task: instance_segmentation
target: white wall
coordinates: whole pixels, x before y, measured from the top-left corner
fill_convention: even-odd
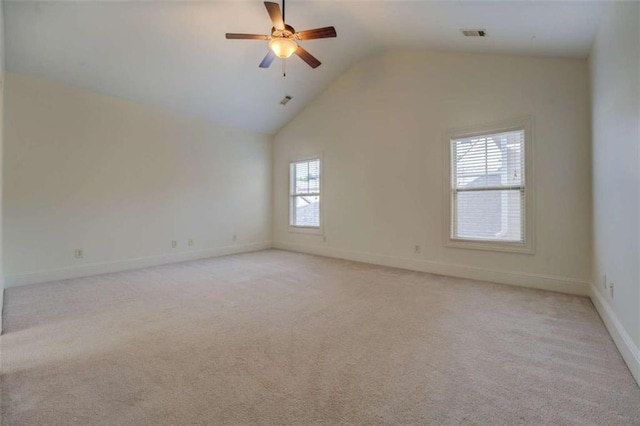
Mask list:
[[[583,294],[587,294],[590,275],[591,213],[589,99],[588,68],[586,60],[412,51],[386,53],[366,59],[353,67],[275,136],[274,152],[274,239],[277,247],[453,275]],[[533,255],[450,248],[444,247],[444,134],[448,129],[488,123],[529,115],[535,119],[535,191],[536,249]],[[288,161],[323,152],[325,242],[322,237],[292,233],[288,229]],[[421,254],[414,254],[414,245],[422,246]]]
[[[8,286],[89,274],[261,248],[270,247],[271,199],[271,140],[267,135],[229,128],[79,89],[9,73],[6,79],[5,191],[4,195],[5,263]],[[84,249],[84,259],[74,259],[74,249]],[[195,239],[194,247],[187,247],[187,239]],[[178,249],[172,249],[171,240],[178,240]]]
[[[5,62],[4,21],[4,1],[0,1],[0,334],[2,333],[3,301],[4,291],[5,285],[2,249],[2,194],[4,182],[3,175],[3,169],[4,165],[3,158],[4,114],[4,96]]]
[[[594,228],[593,261],[593,299],[636,378],[640,381],[640,285],[640,32],[640,4],[636,2],[613,2],[607,7],[590,55],[593,137],[593,224]],[[604,286],[605,273],[609,284],[614,282],[614,297]]]

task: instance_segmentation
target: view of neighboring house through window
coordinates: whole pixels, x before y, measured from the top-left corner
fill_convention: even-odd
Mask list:
[[[451,240],[492,241],[518,243],[525,243],[525,181],[524,177],[525,157],[525,130],[516,130],[451,140],[452,215],[451,226]]]
[[[311,159],[309,160],[298,161],[291,164],[291,205],[290,222],[291,226],[303,228],[320,228],[320,159]]]

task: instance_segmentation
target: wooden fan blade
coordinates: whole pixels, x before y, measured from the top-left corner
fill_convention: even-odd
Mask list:
[[[274,28],[280,30],[284,30],[285,26],[283,18],[280,7],[278,3],[268,2],[264,2],[266,8],[273,24]]]
[[[249,34],[227,33],[226,34],[226,39],[237,39],[258,40],[267,40],[270,38],[269,37],[265,35]]]
[[[300,45],[294,53],[298,56],[314,69],[321,65],[321,62],[307,51],[303,48]]]
[[[270,50],[269,50],[267,54],[259,65],[260,68],[269,68],[276,56],[274,52]]]
[[[296,37],[300,40],[307,40],[316,39],[337,37],[336,29],[332,26],[329,27],[319,28],[315,29],[307,30],[296,33]]]

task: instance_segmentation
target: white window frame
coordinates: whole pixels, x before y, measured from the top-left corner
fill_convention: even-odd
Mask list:
[[[444,243],[446,247],[530,254],[535,254],[535,200],[534,191],[535,187],[534,174],[534,151],[535,141],[534,134],[533,117],[527,116],[499,122],[449,130],[445,133],[444,140],[445,163],[444,188],[445,195],[444,200]],[[451,144],[453,140],[511,131],[524,130],[524,166],[525,170],[524,177],[524,242],[515,242],[453,238],[453,213],[455,213],[451,164]]]
[[[324,188],[324,184],[323,159],[321,155],[317,155],[297,159],[290,161],[289,168],[289,232],[318,235],[323,235],[324,213],[324,200],[323,196]],[[318,227],[300,226],[294,224],[295,206],[295,196],[296,198],[295,187],[294,172],[296,163],[297,164],[316,160],[319,161],[320,183],[320,191],[317,193],[308,194],[306,195],[318,196],[320,200],[320,223]]]

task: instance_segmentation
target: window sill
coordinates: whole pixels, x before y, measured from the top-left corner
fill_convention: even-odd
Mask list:
[[[295,233],[311,235],[316,235],[320,236],[324,234],[323,233],[322,228],[305,227],[301,227],[295,226],[290,225],[288,229],[289,233]]]
[[[451,248],[481,250],[503,252],[521,254],[535,254],[534,246],[531,242],[527,243],[506,242],[473,240],[457,239],[453,239],[449,238],[446,242],[445,246]]]

